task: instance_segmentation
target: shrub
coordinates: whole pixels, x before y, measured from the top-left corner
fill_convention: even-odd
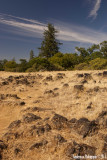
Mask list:
[[[107,59],[101,58],[97,58],[95,59],[90,61],[89,66],[90,69],[98,70],[102,69],[106,69],[107,67]]]
[[[88,64],[84,62],[85,63],[81,63],[77,65],[76,65],[74,69],[77,70],[86,70],[84,69],[88,70]]]
[[[62,67],[66,68],[64,69],[72,70],[77,63],[78,65],[78,56],[75,54],[70,53],[72,54],[65,53],[67,54],[64,54],[64,55],[62,59]]]
[[[15,72],[17,65],[18,64],[14,61],[9,61],[5,63],[4,67],[5,71],[8,71]]]
[[[34,69],[31,69],[35,71],[46,70],[51,70],[51,64],[50,63],[46,58],[36,57],[35,62],[32,67]]]

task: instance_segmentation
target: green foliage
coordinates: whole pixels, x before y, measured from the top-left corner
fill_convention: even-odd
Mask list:
[[[74,69],[77,70],[88,70],[89,68],[88,64],[86,62],[82,62],[84,63],[81,63],[77,65],[76,65]]]
[[[104,41],[101,43],[100,44],[101,49],[100,50],[103,54],[106,59],[107,57],[107,41]]]
[[[63,54],[59,52],[55,54],[55,55],[48,59],[50,63],[54,64],[58,66],[62,66],[62,64]]]
[[[29,65],[27,61],[25,60],[27,59],[20,59],[20,63],[18,65],[16,69],[17,72],[25,72],[29,67]]]
[[[30,68],[31,67],[32,67],[34,63],[36,63],[38,57],[36,57],[32,59],[28,62]]]
[[[89,66],[90,69],[94,70],[98,70],[107,68],[107,59],[101,58],[97,58],[95,59],[90,61]]]
[[[76,49],[79,53],[80,54],[74,53],[68,53],[64,54],[60,52],[58,52],[59,42],[56,40],[55,33],[57,33],[53,25],[49,24],[48,25],[48,31],[47,29],[44,33],[44,40],[40,49],[41,52],[40,53],[38,57],[34,57],[34,54],[32,49],[30,53],[30,58],[28,62],[27,61],[26,59],[20,59],[20,63],[16,63],[15,59],[14,58],[10,61],[5,60],[7,59],[1,60],[0,61],[0,71],[5,71],[18,72],[26,72],[45,71],[51,71],[74,70],[94,70],[107,69],[107,41],[104,41],[98,45],[94,44],[89,48],[87,49],[80,47],[76,47]],[[56,41],[55,42],[55,43],[52,42]],[[56,45],[56,49],[55,47]]]
[[[4,66],[6,62],[8,62],[5,58],[4,60],[0,60],[0,71],[3,71],[4,70]]]
[[[37,57],[35,61],[35,63],[34,63],[32,68],[34,68],[32,69],[36,71],[45,70],[51,70],[51,65],[47,59],[45,58]]]
[[[41,47],[39,49],[40,51],[39,56],[42,57],[48,58],[54,56],[59,50],[59,45],[62,44],[58,42],[60,41],[56,40],[56,35],[57,31],[52,24],[49,23],[47,27],[47,30],[44,31],[44,38],[43,36],[44,39],[41,44]]]
[[[0,71],[3,71],[3,66],[1,62],[0,65]]]
[[[80,56],[84,58],[87,56],[89,56],[89,55],[88,51],[84,48],[80,47],[79,49],[79,47],[75,47],[75,48],[79,53],[80,51]]]
[[[75,65],[78,64],[78,56],[75,54],[71,54],[68,53],[64,54],[64,55],[62,59],[62,67],[64,67],[66,69],[70,69],[74,68]]]
[[[14,61],[7,61],[4,65],[4,67],[5,71],[9,71],[14,72],[17,66],[17,63]]]
[[[101,49],[100,48],[100,46],[95,44],[94,44],[86,50],[89,52],[87,53],[91,54],[97,50]]]
[[[30,59],[31,61],[34,57],[34,53],[32,49],[30,52]]]
[[[103,58],[103,54],[101,52],[97,51],[95,53],[94,51],[91,55],[91,60],[98,58]]]

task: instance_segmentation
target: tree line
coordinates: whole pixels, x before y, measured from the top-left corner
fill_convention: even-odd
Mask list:
[[[18,63],[13,59],[9,61],[5,59],[4,60],[0,60],[0,71],[22,72],[28,72],[43,71],[47,71],[70,70],[96,70],[107,69],[107,41],[103,41],[102,43],[95,45],[97,44],[93,44],[93,45],[87,49],[86,49],[82,47],[75,47],[76,51],[76,53],[62,53],[59,51],[61,43],[56,39],[58,31],[55,29],[54,25],[53,25],[49,23],[47,27],[47,30],[45,30],[43,36],[43,40],[39,49],[39,55],[37,56],[35,56],[33,50],[30,51],[30,56],[28,61],[25,59],[20,59],[20,62]]]

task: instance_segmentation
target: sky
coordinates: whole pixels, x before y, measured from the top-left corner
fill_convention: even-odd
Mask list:
[[[17,60],[23,58],[29,59],[30,50],[34,51],[35,56],[38,56],[39,52],[38,48],[40,47],[43,39],[43,33],[48,23],[52,23],[58,31],[57,38],[63,45],[60,46],[60,51],[64,53],[75,53],[75,46],[81,47],[85,47],[85,48],[89,47],[93,44],[97,44],[107,39],[107,0],[0,0],[0,59],[5,59],[5,58],[10,60],[14,58]]]

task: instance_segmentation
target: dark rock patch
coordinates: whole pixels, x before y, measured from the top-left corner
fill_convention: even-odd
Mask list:
[[[58,135],[53,138],[59,143],[63,143],[68,141],[63,138],[65,137],[62,137],[59,133]]]
[[[44,79],[47,81],[52,81],[53,79],[54,78],[50,75],[51,76],[48,76]]]
[[[58,76],[65,76],[65,74],[63,73],[57,73]]]
[[[31,109],[33,112],[38,111],[43,111],[43,109],[38,107],[34,107]]]
[[[102,111],[99,115],[97,119],[96,118],[96,123],[98,123],[101,129],[102,128],[107,128],[107,111]]]
[[[90,104],[89,106],[88,104],[87,109],[91,109],[92,108]]]
[[[5,85],[9,85],[9,82],[8,81],[4,81],[0,84]]]
[[[23,116],[23,120],[25,123],[29,123],[35,121],[39,119],[40,119],[42,118],[31,113],[27,113],[27,114]]]
[[[65,76],[65,74],[63,73],[57,73],[56,80],[59,80],[64,78]]]
[[[59,88],[55,88],[53,89],[54,91],[59,90]]]
[[[61,75],[57,75],[56,80],[64,79],[63,78],[63,76]]]
[[[75,142],[74,142],[70,144],[69,144],[66,149],[65,151],[67,156],[71,158],[73,158],[73,155],[84,156],[86,155],[95,156],[95,154],[96,148],[85,144],[79,144]]]
[[[23,101],[21,102],[20,103],[21,106],[25,105],[25,102]]]
[[[6,149],[7,147],[7,146],[1,139],[0,141],[0,150]]]
[[[47,90],[43,93],[46,94],[47,94],[53,97],[55,97],[59,95],[59,93],[54,93],[54,91],[52,90]]]
[[[32,150],[36,148],[38,149],[47,144],[49,142],[46,140],[44,140],[42,141],[34,144],[28,149]]]
[[[75,85],[74,88],[75,91],[83,91],[84,90],[84,86],[82,85]]]
[[[6,98],[10,98],[21,99],[16,95],[18,94],[0,94],[0,98],[1,100],[5,100]]]
[[[16,79],[16,84],[19,85],[20,84],[25,85],[29,85],[30,83],[25,76],[23,79]]]
[[[70,86],[66,83],[62,86],[64,87],[68,87]]]
[[[100,87],[98,86],[96,86],[96,88],[95,86],[93,90],[96,92],[100,91]]]
[[[49,132],[52,128],[51,127],[48,123],[44,126],[45,130],[45,131]]]
[[[91,74],[87,73],[84,73],[84,78],[89,79],[91,78]]]
[[[103,73],[99,73],[96,75],[101,76],[103,75]]]
[[[22,151],[18,148],[15,148],[14,153],[16,155],[17,155]]]
[[[64,117],[58,114],[55,114],[51,121],[52,121],[53,127],[58,130],[62,129],[68,126],[68,122],[67,118]]]
[[[97,133],[98,129],[98,123],[97,125],[96,121],[90,121],[86,118],[81,118],[75,123],[74,128],[78,133],[79,134],[83,136],[84,139],[86,136],[91,136],[96,133]]]
[[[77,77],[80,78],[84,77],[84,74],[77,74]]]
[[[20,137],[20,134],[18,132],[12,133],[13,132],[8,132],[4,134],[3,137],[3,138],[5,141],[14,140]]]
[[[32,103],[40,103],[40,100],[36,100]]]
[[[87,80],[82,80],[81,83],[83,84],[88,83]]]
[[[51,90],[47,90],[43,93],[46,94],[53,94],[55,93]]]
[[[15,120],[17,121],[13,121],[8,127],[10,129],[12,129],[20,126],[21,122],[20,120]]]
[[[107,77],[107,71],[104,71],[103,73],[103,77]]]
[[[14,77],[13,76],[9,76],[7,80],[7,81],[12,83],[14,79]]]
[[[77,121],[77,119],[75,118],[71,118],[73,119],[69,120],[69,124],[70,128],[74,127],[76,125]]]
[[[7,149],[7,144],[6,146],[2,140],[0,140],[0,160],[2,160],[3,157],[2,156],[3,150],[6,149]]]
[[[36,135],[40,136],[46,132],[49,132],[51,130],[51,126],[47,123],[46,125],[34,126],[36,125],[31,126],[31,127],[30,131],[31,135],[35,136]]]

